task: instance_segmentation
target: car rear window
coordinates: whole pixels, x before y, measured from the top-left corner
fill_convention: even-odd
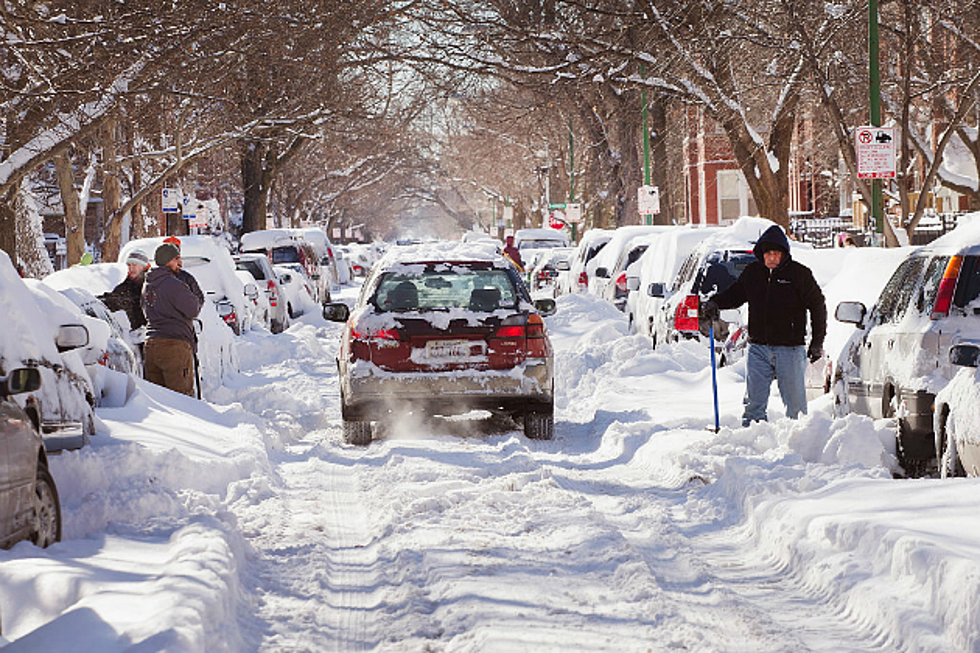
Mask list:
[[[281,246],[272,248],[272,262],[276,264],[293,263],[300,263],[298,248],[291,246]]]
[[[476,267],[447,264],[427,267],[423,270],[408,272],[387,272],[382,274],[370,303],[380,310],[393,312],[443,310],[459,308],[480,312],[491,312],[499,308],[516,308],[518,295],[514,283],[506,270],[498,268]]]
[[[757,258],[750,252],[725,251],[713,253],[708,257],[706,266],[701,269],[694,284],[693,291],[698,294],[705,295],[720,292],[728,288],[748,265]]]
[[[250,260],[236,261],[236,269],[249,272],[255,280],[265,280],[265,276],[261,266],[256,261]]]

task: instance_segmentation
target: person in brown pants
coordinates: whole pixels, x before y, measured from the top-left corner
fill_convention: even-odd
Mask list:
[[[147,320],[147,330],[145,348],[145,379],[189,396],[194,395],[194,357],[197,341],[192,319],[197,318],[204,301],[204,296],[192,275],[183,271],[180,250],[173,243],[164,243],[155,250],[154,259],[157,266],[147,273],[141,301]]]

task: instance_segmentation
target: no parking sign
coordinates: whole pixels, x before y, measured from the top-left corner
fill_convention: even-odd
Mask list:
[[[863,126],[856,130],[855,139],[858,179],[865,179],[896,178],[896,173],[894,127],[885,127]]]

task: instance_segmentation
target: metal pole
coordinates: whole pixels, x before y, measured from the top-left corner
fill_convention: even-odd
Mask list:
[[[878,0],[869,0],[868,6],[869,34],[869,77],[870,111],[871,126],[881,127],[881,98],[879,60],[879,39]],[[873,178],[872,182],[871,205],[871,217],[873,221],[875,233],[884,234],[883,214],[882,180]]]
[[[647,186],[651,185],[650,157],[650,145],[648,121],[647,92],[645,86],[641,90],[642,116],[643,145],[644,157],[644,185]],[[644,216],[644,221],[647,225],[652,223],[652,215],[648,214]],[[645,64],[641,63],[641,77],[645,77]]]
[[[569,203],[575,203],[575,182],[574,159],[574,138],[571,119],[569,119],[568,124],[569,154]],[[571,221],[571,235],[573,244],[577,239],[577,224]]]

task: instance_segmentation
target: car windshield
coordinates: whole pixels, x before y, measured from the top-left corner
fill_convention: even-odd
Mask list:
[[[491,312],[499,308],[515,308],[517,304],[517,292],[512,280],[505,269],[461,265],[440,264],[412,272],[394,271],[382,274],[370,303],[381,311],[423,311],[461,308],[477,312]]]
[[[272,248],[272,262],[276,264],[295,263],[300,263],[298,249],[293,246],[281,246]]]
[[[567,246],[563,241],[549,239],[547,240],[523,240],[520,242],[519,249],[539,249],[561,247]]]

